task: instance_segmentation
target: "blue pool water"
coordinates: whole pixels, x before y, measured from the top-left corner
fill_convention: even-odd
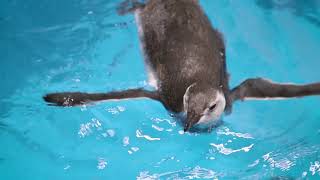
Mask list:
[[[41,99],[42,95],[48,92],[63,91],[78,91],[103,92],[138,87],[148,87],[135,24],[133,16],[118,16],[115,9],[120,1],[96,0],[54,0],[31,1],[3,0],[0,4],[0,56],[1,60],[0,73],[1,77],[0,103],[0,179],[30,179],[34,180],[67,179],[101,180],[106,179],[266,179],[278,176],[291,177],[297,179],[320,179],[320,96],[278,101],[256,101],[238,102],[234,105],[232,114],[223,118],[225,123],[209,134],[183,134],[181,128],[160,103],[149,100],[133,100],[101,103],[93,106],[69,108],[48,107]],[[216,1],[202,0],[201,4],[215,27],[224,33],[227,50],[227,63],[231,78],[230,83],[232,88],[249,77],[266,77],[279,82],[306,83],[320,81],[320,0],[299,1],[295,0],[271,1],[255,0],[241,1],[222,0]]]

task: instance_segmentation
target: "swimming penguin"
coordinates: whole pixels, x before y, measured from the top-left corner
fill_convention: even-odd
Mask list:
[[[152,91],[141,89],[130,89],[121,91],[101,93],[67,92],[46,94],[43,99],[51,105],[62,106],[74,106],[99,101],[138,98],[144,97],[159,101],[164,105],[167,110],[176,113],[183,112],[186,116],[184,123],[184,131],[189,131],[193,128],[201,127],[210,128],[219,120],[223,112],[231,113],[232,102],[252,98],[281,98],[298,97],[312,95],[320,95],[320,83],[309,84],[305,85],[283,84],[274,83],[268,80],[260,78],[254,78],[246,80],[238,86],[231,90],[229,89],[226,62],[225,46],[222,35],[215,29],[211,25],[210,21],[201,8],[197,0],[150,0],[144,4],[134,0],[123,3],[119,10],[122,15],[130,12],[134,12],[144,55],[146,70],[153,85],[156,90]]]

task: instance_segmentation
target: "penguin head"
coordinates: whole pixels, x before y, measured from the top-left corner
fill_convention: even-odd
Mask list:
[[[184,107],[184,111],[187,115],[184,127],[184,131],[189,131],[193,127],[205,128],[209,128],[213,125],[218,122],[221,116],[224,111],[226,104],[225,97],[221,89],[202,85],[198,85],[196,82],[188,87],[184,95],[183,101]]]

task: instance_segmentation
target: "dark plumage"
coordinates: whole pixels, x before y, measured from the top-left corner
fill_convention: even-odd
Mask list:
[[[119,9],[120,14],[125,14],[129,12],[135,12],[138,27],[144,53],[147,72],[155,78],[157,86],[155,91],[148,91],[141,89],[124,90],[119,92],[99,93],[92,94],[77,92],[58,93],[48,94],[44,96],[44,100],[52,105],[65,106],[71,106],[83,104],[95,101],[144,97],[150,98],[162,102],[167,109],[173,112],[185,112],[187,116],[184,130],[186,131],[196,125],[200,125],[204,124],[208,127],[212,126],[212,122],[220,117],[223,111],[231,112],[231,107],[233,102],[239,99],[252,98],[263,98],[296,97],[320,94],[320,83],[305,85],[300,85],[278,84],[259,78],[255,79],[248,79],[237,87],[230,91],[228,84],[228,75],[226,65],[225,47],[222,35],[215,29],[211,25],[209,20],[200,6],[197,0],[149,0],[145,5],[133,0],[123,2]]]

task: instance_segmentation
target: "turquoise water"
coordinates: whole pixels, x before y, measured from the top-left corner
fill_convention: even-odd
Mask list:
[[[278,176],[290,177],[296,179],[320,179],[320,96],[278,101],[256,101],[238,102],[234,105],[232,115],[223,117],[224,123],[210,134],[182,134],[182,128],[166,111],[160,103],[149,100],[133,100],[101,103],[93,106],[69,108],[48,107],[41,99],[42,95],[48,92],[63,91],[78,91],[103,92],[138,87],[148,87],[133,15],[117,16],[115,9],[120,1],[84,0],[27,1],[5,0],[0,2],[0,55],[1,59],[0,76],[1,80],[0,99],[0,179],[47,179],[82,179],[86,180],[115,179],[266,179]],[[296,0],[272,1],[253,0],[241,1],[222,0],[216,1],[202,0],[201,4],[212,22],[225,36],[227,51],[227,63],[231,78],[230,83],[232,88],[247,78],[259,76],[269,78],[279,82],[306,83],[320,81],[320,10],[319,0],[300,1]]]

